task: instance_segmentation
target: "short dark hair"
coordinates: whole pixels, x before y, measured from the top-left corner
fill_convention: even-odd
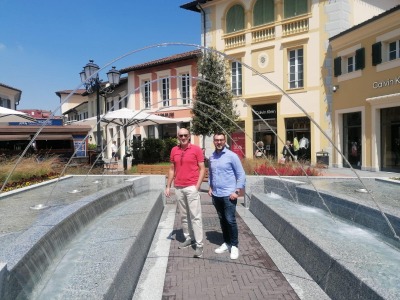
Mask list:
[[[214,132],[214,137],[217,135],[223,135],[226,140],[226,136],[225,133],[219,132],[215,133]]]

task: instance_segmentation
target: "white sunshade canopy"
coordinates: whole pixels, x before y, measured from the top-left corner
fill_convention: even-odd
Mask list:
[[[103,116],[102,121],[118,125],[125,126],[129,126],[133,125],[144,126],[159,124],[166,124],[177,123],[174,119],[169,118],[147,113],[142,111],[137,111],[125,108],[109,112]]]
[[[35,118],[31,117],[27,114],[26,113],[7,108],[4,107],[0,107],[0,123],[17,122],[35,122],[36,120]]]

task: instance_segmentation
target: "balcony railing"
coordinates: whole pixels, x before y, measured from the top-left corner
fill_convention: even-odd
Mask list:
[[[255,43],[273,39],[275,38],[275,26],[273,23],[272,25],[270,24],[271,25],[260,27],[254,28],[252,31],[252,43]]]
[[[225,49],[231,49],[237,47],[244,46],[246,43],[245,32],[243,31],[239,31],[241,32],[227,34],[227,35],[223,37],[225,42]]]
[[[305,32],[309,30],[309,15],[304,15],[302,16],[282,21],[282,36],[287,36]]]

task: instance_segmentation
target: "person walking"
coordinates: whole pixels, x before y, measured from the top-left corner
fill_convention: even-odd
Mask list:
[[[226,148],[226,136],[222,133],[216,133],[213,138],[213,142],[215,146],[215,150],[209,160],[209,190],[208,194],[212,197],[212,202],[216,209],[219,218],[223,236],[224,243],[219,247],[215,249],[215,253],[219,254],[230,251],[230,258],[234,260],[239,257],[238,240],[238,229],[236,219],[236,210],[237,200],[241,191],[245,185],[245,173],[239,157],[233,152]]]
[[[179,145],[171,148],[170,159],[171,164],[168,174],[168,178],[165,193],[166,197],[170,197],[170,191],[173,180],[174,182],[176,197],[181,219],[182,228],[185,239],[185,241],[179,245],[179,248],[185,248],[195,244],[196,247],[194,256],[198,258],[202,257],[203,253],[203,237],[202,214],[200,196],[199,190],[205,174],[204,157],[202,149],[199,147],[190,143],[190,134],[187,129],[181,128],[178,132]]]
[[[111,146],[112,158],[116,159],[114,160],[116,161],[118,160],[118,156],[117,154],[118,148],[115,141],[114,140]]]

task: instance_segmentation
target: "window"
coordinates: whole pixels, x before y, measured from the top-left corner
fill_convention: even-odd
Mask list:
[[[232,76],[231,81],[232,91],[233,95],[238,96],[242,95],[242,68],[241,63],[237,62],[232,62],[231,67],[232,68],[231,70]]]
[[[308,3],[307,5],[308,0],[284,0],[284,18],[289,18],[308,13]]]
[[[3,107],[11,109],[11,100],[9,99],[1,98],[0,96],[0,107]]]
[[[303,59],[303,50],[304,49],[300,48],[298,49],[290,50],[289,53],[289,88],[291,89],[298,88],[302,88],[304,85],[304,80]]]
[[[230,33],[242,30],[246,27],[244,27],[245,22],[244,17],[244,10],[242,6],[240,5],[233,5],[235,6],[231,7],[227,13],[226,22],[226,29],[227,33]]]
[[[185,105],[191,104],[190,103],[190,96],[191,98],[190,91],[190,78],[189,74],[182,74],[180,78],[180,84],[181,92],[182,104]]]
[[[274,1],[272,0],[259,0],[255,3],[253,11],[253,25],[256,26],[262,25],[268,23],[274,22],[275,17],[274,6]]]
[[[152,138],[154,139],[155,137],[155,126],[153,125],[149,125],[148,128],[148,137],[149,139]]]
[[[391,42],[390,41],[389,46],[388,53],[389,61],[394,60],[400,58],[400,40],[396,40],[398,41]]]
[[[142,95],[145,109],[146,108],[150,108],[151,106],[151,85],[150,81],[146,80],[145,80],[143,84]]]
[[[343,73],[346,74],[354,72],[358,70],[364,69],[365,65],[365,48],[358,48],[360,49],[350,51],[345,55],[337,57],[334,60],[334,76],[336,77],[342,75],[342,71],[342,70],[346,70]]]
[[[121,100],[121,96],[119,96],[118,101],[118,105],[119,109],[122,109],[123,108],[123,104]]]
[[[386,40],[380,41],[372,45],[372,65],[374,66],[378,65],[382,63],[388,62],[396,60],[400,58],[400,41],[397,37],[393,38],[394,37],[391,38]]]
[[[163,102],[163,106],[165,107],[170,105],[169,100],[170,99],[169,94],[169,88],[170,90],[169,83],[169,78],[164,78],[162,79],[161,90],[161,97]]]

